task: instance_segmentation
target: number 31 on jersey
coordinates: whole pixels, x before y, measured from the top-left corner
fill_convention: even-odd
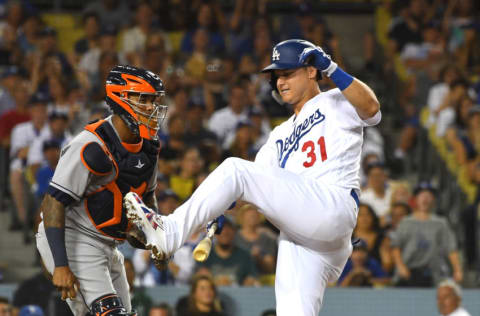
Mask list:
[[[315,147],[317,144],[320,148],[320,153],[322,162],[326,160],[327,159],[327,155],[325,143],[325,140],[323,136],[322,136],[317,140],[316,144],[312,141],[311,140],[304,143],[302,147],[302,152],[306,152],[307,154],[307,159],[303,164],[304,167],[308,168],[314,165],[317,160],[317,157],[315,153]]]

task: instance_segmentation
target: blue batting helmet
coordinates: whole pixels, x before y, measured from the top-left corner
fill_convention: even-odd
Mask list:
[[[308,41],[300,39],[290,39],[279,43],[275,45],[272,51],[271,60],[271,64],[260,71],[264,73],[271,72],[277,69],[292,69],[309,66],[308,61],[300,64],[300,56],[305,48],[315,48],[316,46],[312,43]],[[271,78],[271,82],[272,89],[277,90],[276,85],[276,79],[272,74]],[[321,79],[321,74],[319,70],[318,72],[317,79]]]

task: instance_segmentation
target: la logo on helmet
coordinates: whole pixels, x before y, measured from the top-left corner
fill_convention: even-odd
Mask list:
[[[272,61],[278,61],[280,58],[280,53],[276,50],[278,49],[274,49],[272,55]]]

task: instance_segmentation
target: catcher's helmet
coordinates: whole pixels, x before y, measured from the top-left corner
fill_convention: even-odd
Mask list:
[[[156,139],[158,130],[162,121],[166,115],[167,107],[164,103],[165,91],[163,83],[159,76],[147,70],[130,66],[116,66],[109,73],[106,80],[106,101],[113,113],[119,115],[128,126],[133,133],[147,139]]]
[[[265,73],[270,72],[271,74],[271,78],[270,83],[274,91],[277,91],[276,82],[276,77],[272,74],[273,70],[280,69],[292,69],[309,66],[308,61],[304,63],[300,63],[299,59],[304,49],[313,47],[313,48],[317,47],[314,44],[308,41],[300,39],[290,39],[281,42],[274,46],[271,57],[271,64],[263,69],[261,72]],[[320,71],[317,71],[317,78],[319,81],[322,77]]]

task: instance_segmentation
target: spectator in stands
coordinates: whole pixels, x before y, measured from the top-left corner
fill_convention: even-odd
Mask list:
[[[439,283],[441,279],[450,276],[450,264],[453,269],[453,278],[458,282],[463,281],[463,271],[459,258],[455,237],[446,219],[439,217],[432,213],[435,203],[435,196],[436,192],[432,185],[426,182],[420,182],[415,191],[415,207],[412,214],[404,218],[398,226],[394,234],[391,234],[394,260],[396,268],[397,286],[412,286],[429,287]]]
[[[469,117],[467,123],[467,129],[465,133],[458,133],[457,138],[453,145],[453,149],[456,157],[456,162],[461,166],[466,165],[468,170],[467,175],[471,178],[476,165],[480,160],[480,105],[475,105],[469,109]]]
[[[12,308],[10,304],[8,299],[4,297],[0,297],[0,316],[13,316],[12,312]]]
[[[250,253],[256,264],[257,269],[262,276],[274,274],[276,263],[276,255],[277,249],[276,236],[266,229],[261,226],[261,223],[264,219],[255,206],[250,204],[244,204],[238,211],[237,221],[240,226],[239,232],[235,235],[235,243],[237,246]]]
[[[363,155],[361,162],[360,175],[360,183],[361,189],[362,191],[366,189],[368,184],[367,181],[368,181],[367,174],[368,168],[371,164],[380,163],[383,161],[381,157],[378,153],[372,152],[368,152]]]
[[[85,12],[83,15],[82,20],[85,36],[76,41],[74,46],[74,50],[77,56],[81,56],[91,49],[98,46],[99,42],[100,20],[99,16],[95,12]]]
[[[104,0],[100,1],[94,1],[89,3],[85,8],[84,12],[93,12],[97,14],[100,18],[101,23],[102,27],[112,25],[118,29],[122,29],[127,26],[130,22],[131,16],[130,10],[127,4],[128,2],[124,0],[123,1],[109,0]]]
[[[430,126],[436,124],[438,112],[437,111],[442,104],[445,98],[449,93],[450,90],[453,83],[461,79],[461,73],[459,68],[455,65],[451,64],[447,64],[442,69],[439,74],[439,78],[438,83],[435,84],[429,89],[427,101],[427,106],[429,110],[429,114],[428,125]]]
[[[25,80],[21,80],[14,88],[13,92],[13,96],[15,101],[15,108],[9,110],[3,114],[0,115],[0,146],[9,146],[11,133],[14,127],[19,124],[30,120],[30,116],[28,112],[28,104],[30,96],[28,92],[28,82]]]
[[[48,128],[47,121],[47,107],[48,97],[42,93],[37,93],[29,100],[29,114],[32,120],[17,125],[12,131],[10,146],[10,173],[9,178],[12,197],[16,211],[12,216],[12,220],[11,229],[20,229],[25,222],[26,216],[25,194],[26,190],[24,186],[24,173],[29,153],[34,142],[40,134],[45,133]]]
[[[444,137],[448,127],[454,123],[455,121],[456,110],[460,108],[460,104],[463,98],[467,96],[468,88],[469,87],[467,82],[460,79],[455,81],[451,84],[448,92],[442,100],[440,104],[437,109],[433,111],[434,118],[436,122],[436,135],[439,137]]]
[[[479,247],[480,243],[479,236],[479,226],[478,211],[480,207],[480,163],[477,163],[473,171],[472,180],[473,184],[476,188],[476,194],[473,202],[464,209],[462,213],[463,235],[465,239],[464,246],[465,244],[465,255],[466,263],[472,266],[476,265],[477,273],[480,273],[480,254]]]
[[[389,39],[387,50],[387,54],[393,55],[393,54],[401,52],[408,43],[422,43],[422,26],[431,19],[431,14],[428,10],[428,6],[425,0],[410,0],[402,10],[399,17],[392,22],[388,35]]]
[[[470,316],[470,313],[461,306],[462,295],[460,287],[454,280],[448,279],[441,282],[437,287],[437,305],[440,315],[445,316]]]
[[[102,51],[99,57],[98,62],[98,72],[96,72],[95,77],[92,77],[91,80],[90,90],[88,91],[89,99],[97,106],[104,106],[105,102],[106,94],[105,89],[101,89],[102,84],[105,82],[109,72],[114,66],[119,64],[120,61],[118,53],[113,51]]]
[[[156,305],[151,308],[148,314],[148,316],[173,316],[173,311],[171,307],[166,303],[162,303],[157,305]]]
[[[192,52],[186,55],[186,60],[184,65],[185,73],[185,77],[183,81],[186,85],[194,87],[201,85],[204,80],[206,76],[207,70],[207,61],[211,56],[209,50],[208,35],[208,31],[204,28],[198,28],[192,32],[192,46],[193,44]]]
[[[20,64],[22,60],[21,50],[17,42],[18,33],[24,17],[24,8],[22,2],[12,1],[8,1],[6,8],[6,14],[0,23],[0,65],[9,65]]]
[[[357,224],[352,235],[356,238],[362,239],[365,242],[369,256],[379,262],[385,271],[390,272],[393,265],[389,244],[384,233],[380,227],[379,219],[371,207],[368,204],[360,203],[357,220]]]
[[[390,232],[395,231],[398,227],[403,218],[410,215],[412,212],[410,205],[404,202],[395,202],[392,206],[391,210],[390,211],[390,224],[387,228]]]
[[[247,160],[253,161],[256,153],[253,147],[253,130],[252,125],[250,121],[243,122],[239,122],[237,125],[235,134],[232,135],[233,139],[227,141],[227,143],[230,143],[228,150],[225,150],[222,159],[223,160],[229,157],[238,157]]]
[[[158,206],[158,213],[159,213],[166,216],[167,215],[171,214],[180,204],[179,205],[180,200],[178,195],[172,190],[170,189],[165,189],[167,190],[160,191],[158,195],[157,194]]]
[[[408,181],[402,180],[398,181],[392,181],[391,184],[391,191],[392,191],[390,203],[390,208],[391,208],[397,203],[403,203],[410,204],[412,201],[412,196],[411,187]]]
[[[163,267],[158,269],[155,264],[151,259],[150,251],[141,249],[135,249],[133,254],[132,261],[134,268],[136,276],[135,284],[142,287],[150,287],[158,285],[166,285],[174,283],[174,276],[172,272],[168,266],[172,265],[172,261],[169,261],[167,268]]]
[[[35,193],[37,202],[40,202],[45,194],[51,179],[52,178],[60,156],[60,144],[55,140],[47,140],[43,142],[42,150],[45,160],[38,170],[35,175],[36,185],[36,189]]]
[[[473,24],[466,28],[465,35],[465,43],[460,47],[458,51],[458,55],[461,67],[467,71],[468,75],[475,76],[480,70],[480,43],[480,29],[478,25]]]
[[[20,29],[17,41],[19,45],[24,56],[29,54],[33,52],[37,49],[38,39],[39,41],[38,34],[38,30],[41,29],[42,22],[40,16],[34,13],[30,13],[25,19]]]
[[[201,103],[189,102],[185,117],[186,122],[185,126],[186,130],[185,138],[188,145],[191,146],[196,145],[201,146],[205,143],[217,142],[217,138],[215,134],[207,129],[206,129],[204,125],[206,112],[204,104]]]
[[[156,29],[150,33],[146,40],[144,52],[141,56],[141,60],[140,62],[144,69],[148,69],[153,72],[159,75],[165,82],[169,82],[170,70],[173,65],[173,61],[170,55],[172,48],[168,37],[163,31]]]
[[[199,2],[190,9],[196,15],[195,24],[190,30],[186,32],[181,41],[181,52],[188,54],[193,52],[194,44],[193,39],[197,29],[205,29],[207,37],[207,44],[210,53],[219,54],[225,51],[225,42],[222,34],[220,34],[225,23],[225,17],[219,6],[216,2],[210,1],[212,2]],[[194,6],[198,5],[198,7]]]
[[[172,162],[174,163],[180,159],[186,147],[185,126],[186,123],[185,120],[181,114],[171,114],[167,123],[168,127],[168,133],[165,135],[161,135],[162,146],[159,155],[160,159]]]
[[[260,19],[264,21],[263,23],[262,29],[270,31],[272,29],[270,21],[267,22],[266,15],[266,7],[267,1],[235,1],[234,8],[231,16],[227,20],[228,36],[227,40],[229,52],[234,53],[239,57],[251,52],[255,35],[257,29],[256,25]]]
[[[147,315],[152,305],[152,300],[147,294],[144,287],[137,287],[135,284],[135,272],[133,264],[130,259],[125,259],[124,262],[125,269],[127,281],[129,286],[132,309],[136,311],[138,315]]]
[[[348,260],[342,273],[339,278],[337,284],[343,287],[355,286],[370,287],[376,285],[386,285],[390,280],[378,261],[369,255],[366,242],[361,239],[359,239],[353,247],[353,251],[351,256]]]
[[[27,305],[37,305],[48,315],[62,316],[71,315],[70,310],[65,302],[61,300],[56,289],[48,278],[46,271],[42,264],[42,271],[36,274],[30,278],[20,283],[13,296],[13,306],[20,308]]]
[[[98,77],[99,75],[100,56],[105,52],[109,52],[117,54],[120,64],[126,64],[127,62],[123,53],[117,51],[117,38],[118,30],[112,25],[108,25],[101,28],[99,36],[99,46],[89,47],[88,51],[83,54],[79,61],[78,67],[81,72],[79,80],[86,90],[91,89],[91,81]]]
[[[62,77],[69,78],[73,73],[73,69],[64,53],[59,50],[58,45],[57,30],[46,25],[39,33],[38,50],[37,50],[28,56],[29,60],[27,60],[28,68],[30,72],[30,79],[32,82],[32,91],[37,91],[48,92],[48,81],[49,77]]]
[[[226,218],[223,229],[221,234],[217,236],[217,241],[212,250],[207,260],[198,264],[197,274],[211,275],[214,281],[217,286],[227,286],[238,285],[249,286],[258,285],[257,276],[257,272],[254,261],[249,253],[235,245],[236,229],[230,219]]]
[[[2,73],[0,78],[0,116],[8,111],[13,110],[15,106],[14,92],[16,85],[17,87],[21,78],[20,74],[20,70],[17,66],[11,65],[6,68]]]
[[[153,31],[152,25],[153,17],[153,12],[150,5],[147,1],[141,1],[135,11],[135,25],[125,31],[122,40],[121,50],[126,56],[129,63],[136,66],[140,66],[139,64],[140,60],[138,59],[139,55],[144,52],[147,38]]]
[[[175,285],[190,285],[191,278],[195,271],[196,262],[193,258],[192,252],[198,244],[205,236],[205,231],[204,227],[202,227],[190,237],[180,249],[175,252],[175,255],[169,264],[169,268],[174,276],[175,280]]]
[[[381,225],[386,223],[385,217],[387,216],[390,205],[391,195],[392,192],[389,183],[389,179],[385,169],[385,165],[381,162],[373,162],[367,166],[366,175],[367,173],[367,185],[363,191],[362,189],[361,202],[365,203],[371,206],[371,207],[380,219]]]
[[[204,162],[200,154],[200,152],[197,147],[192,147],[185,150],[181,158],[178,172],[170,176],[170,188],[177,194],[181,201],[185,201],[193,192],[197,185],[196,180],[196,176],[203,170],[204,166]]]
[[[409,72],[418,76],[420,75],[434,77],[438,71],[439,66],[445,63],[447,58],[446,49],[446,39],[441,33],[440,26],[433,22],[429,22],[423,26],[421,30],[422,36],[422,41],[417,43],[407,43],[399,54]]]
[[[243,83],[237,80],[230,88],[229,103],[227,107],[221,109],[214,112],[208,123],[208,128],[213,132],[214,132],[221,143],[223,149],[229,148],[227,140],[232,139],[232,134],[235,134],[236,128],[239,122],[248,120],[248,105],[246,102],[247,92]]]
[[[42,164],[45,160],[43,153],[42,147],[44,141],[49,140],[54,140],[60,144],[61,148],[65,145],[71,140],[72,136],[67,130],[68,124],[68,115],[63,112],[54,110],[48,114],[48,128],[44,129],[35,139],[28,153],[27,160],[27,165],[31,170],[33,175],[35,175],[38,169]]]
[[[217,290],[214,281],[209,277],[205,275],[197,275],[192,282],[189,296],[187,297],[180,298],[176,306],[176,312],[177,316],[223,316],[222,307],[217,295]]]

